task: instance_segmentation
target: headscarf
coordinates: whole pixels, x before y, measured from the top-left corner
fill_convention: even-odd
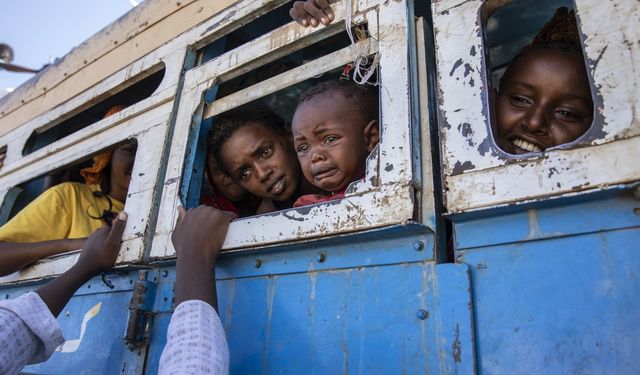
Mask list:
[[[93,166],[81,169],[80,172],[87,184],[101,184],[102,180],[103,172],[104,168],[109,164],[111,157],[113,151],[107,151],[93,157]],[[121,105],[117,105],[110,108],[104,115],[103,119],[108,117],[120,111],[126,107]]]

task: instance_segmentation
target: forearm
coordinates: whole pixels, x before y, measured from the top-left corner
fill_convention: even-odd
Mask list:
[[[53,315],[57,317],[73,295],[79,288],[97,274],[84,268],[81,265],[77,264],[64,273],[38,289],[36,291],[47,306]]]
[[[191,256],[177,259],[176,268],[175,299],[175,306],[177,306],[182,302],[190,300],[201,300],[209,304],[215,309],[217,309],[217,300],[214,269],[215,265],[205,260],[195,259]]]
[[[197,374],[210,374],[223,375],[229,373],[229,351],[223,326],[217,314],[210,305],[199,300],[192,300],[177,305],[167,331],[167,342],[160,359],[158,375],[171,374],[193,373],[197,369]]]
[[[0,242],[0,276],[4,276],[19,270],[38,260],[48,256],[59,254],[64,252],[81,248],[84,239],[66,239],[62,240],[56,240],[27,243],[22,243]]]
[[[58,346],[62,344],[64,340],[59,325],[39,296],[34,293],[29,293],[12,300],[0,300],[0,342],[4,344],[0,351],[0,374],[7,374],[18,373],[25,364],[46,361]]]

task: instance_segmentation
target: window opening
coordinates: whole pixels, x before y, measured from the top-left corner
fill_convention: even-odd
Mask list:
[[[570,145],[588,131],[593,121],[594,103],[577,26],[577,21],[572,9],[572,1],[560,0],[537,1],[531,0],[520,0],[496,9],[493,2],[484,3],[483,14],[488,17],[485,27],[486,44],[488,52],[490,79],[493,92],[493,113],[492,134],[497,146],[503,151],[511,155],[534,154],[559,146]]]
[[[201,65],[225,52],[227,52],[253,40],[286,24],[292,21],[289,15],[290,7],[288,3],[286,6],[280,6],[259,17],[245,25],[225,35],[220,39],[214,41],[199,49],[198,51],[197,65]],[[223,41],[224,49],[219,48],[221,41]]]
[[[204,101],[208,104],[292,69],[346,47],[351,44],[347,33],[343,32],[313,44],[300,50],[259,67],[246,73],[215,85],[205,92]],[[206,173],[207,166],[206,155],[206,139],[210,129],[216,121],[212,118],[208,118],[201,121],[200,127],[190,137],[190,144],[195,145],[187,153],[185,160],[185,170],[190,171],[189,178],[182,179],[181,196],[182,200],[187,207],[192,207],[208,199],[209,203],[214,196],[210,181],[212,172]],[[238,110],[255,108],[256,106],[271,110],[283,119],[291,119],[301,93],[316,83],[329,78],[321,78],[326,75],[339,77],[342,69],[320,75],[314,79],[299,83],[275,94],[266,96],[251,103],[242,105]],[[228,51],[236,47],[235,43],[228,44],[226,38],[221,38],[207,46],[207,52],[213,55]],[[240,214],[252,213],[253,204],[243,205],[250,208],[246,210],[241,210]],[[359,25],[361,35],[367,35],[366,25]],[[377,80],[377,75],[373,74],[372,81]],[[209,192],[204,196],[201,191]]]
[[[150,74],[146,78],[140,79],[140,76],[133,78],[121,85],[122,87],[115,93],[108,93],[96,99],[95,103],[66,119],[59,119],[48,125],[33,132],[25,144],[23,151],[23,156],[30,154],[56,141],[61,139],[103,119],[106,112],[116,104],[125,108],[141,101],[151,96],[159,86],[164,77],[165,71],[165,66],[157,66],[141,74]]]
[[[240,178],[232,175],[219,159],[219,153],[214,149],[207,151],[209,142],[204,142],[200,151],[204,166],[191,169],[195,172],[197,168],[203,172],[199,180],[193,178],[183,181],[183,191],[195,192],[190,186],[196,185],[199,189],[198,202],[183,196],[183,200],[193,205],[203,203],[234,211],[243,216],[272,212],[277,210],[290,208],[293,201],[281,202],[264,200],[257,195],[249,192],[241,186]],[[230,117],[236,119],[243,118],[237,114],[252,112],[265,116],[274,121],[283,120],[283,135],[287,142],[284,146],[292,159],[286,159],[295,162],[295,168],[299,169],[300,165],[296,155],[291,136],[291,120],[296,109],[299,96],[309,88],[323,82],[333,81],[337,82],[344,73],[344,68],[339,68],[327,72],[316,77],[303,81],[264,97],[202,121],[201,127],[213,133],[204,136],[201,128],[200,137],[211,138],[217,130],[216,126],[225,118],[228,122]],[[205,99],[222,91],[222,86],[215,86],[206,93]],[[319,188],[314,188],[309,182],[304,182],[309,186],[310,190],[319,194],[327,194]],[[371,86],[367,89],[372,90],[377,102],[378,92],[377,87]],[[303,183],[304,175],[300,171],[299,182]],[[234,131],[234,136],[244,130],[240,129]],[[378,115],[377,106],[375,115],[377,121]],[[267,110],[273,114],[266,114]]]
[[[48,189],[64,183],[74,183],[84,185],[96,184],[101,187],[93,190],[106,191],[109,195],[113,194],[115,198],[121,200],[125,199],[131,177],[131,173],[137,149],[137,142],[134,138],[103,150],[93,156],[78,161],[32,179],[14,187],[7,194],[1,208],[0,217],[3,224],[10,220],[30,203]],[[92,212],[92,216],[102,217],[102,212]]]

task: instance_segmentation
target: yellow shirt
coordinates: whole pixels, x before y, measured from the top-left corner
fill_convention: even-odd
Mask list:
[[[44,192],[5,224],[0,229],[0,241],[9,242],[18,242],[23,243],[65,239],[82,238],[88,236],[103,225],[104,220],[91,218],[101,216],[104,210],[109,210],[116,213],[121,211],[124,207],[123,203],[111,198],[113,207],[109,208],[109,200],[105,197],[95,197],[92,192],[101,190],[99,185],[89,185],[78,183],[67,182],[52,187]]]

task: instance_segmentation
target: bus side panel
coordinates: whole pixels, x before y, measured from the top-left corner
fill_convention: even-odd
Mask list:
[[[25,367],[24,373],[49,374],[139,374],[144,364],[145,349],[130,351],[123,340],[127,323],[127,312],[135,280],[126,275],[111,275],[105,276],[114,288],[107,287],[100,277],[91,280],[79,290],[61,312],[58,318],[65,341],[46,362]],[[21,288],[10,291],[10,298],[15,298],[21,294],[37,288],[37,285],[29,288]]]
[[[412,264],[341,270],[230,280],[221,282],[219,294],[221,317],[229,339],[232,373],[304,373],[317,374],[356,373],[379,374],[402,373],[421,373],[427,368],[436,373],[473,373],[473,360],[468,272],[466,266],[448,267],[439,272],[433,264]],[[440,294],[446,281],[447,293]]]
[[[637,301],[640,294],[640,255],[637,250],[640,242],[640,218],[636,215],[611,217],[623,207],[631,214],[637,205],[630,205],[628,198],[599,202],[610,208],[609,219],[598,217],[586,222],[585,210],[595,203],[577,205],[549,209],[554,215],[546,215],[545,209],[538,211],[539,222],[531,223],[531,214],[513,215],[510,220],[515,228],[532,227],[529,235],[539,239],[477,247],[461,251],[457,260],[468,264],[471,268],[475,314],[476,349],[480,372],[491,374],[536,373],[635,373],[640,366],[640,359],[634,351],[640,334],[640,306]],[[464,225],[484,233],[497,233],[507,230],[504,225],[495,225],[499,220],[478,220]],[[607,221],[618,224],[618,228],[596,230],[593,224]],[[455,234],[464,236],[459,227]]]
[[[473,373],[475,368],[472,331],[472,316],[468,266],[449,264],[437,265],[430,261],[393,261],[392,256],[415,258],[429,256],[428,250],[418,251],[412,246],[420,236],[407,236],[386,240],[384,231],[378,233],[380,240],[357,241],[346,237],[331,247],[302,244],[298,247],[276,248],[262,254],[253,252],[223,257],[218,262],[217,280],[219,311],[229,344],[231,359],[231,373],[246,374],[293,373],[312,374],[364,373],[371,374],[415,373]],[[146,372],[155,373],[166,338],[175,268],[160,269],[153,331]],[[353,266],[354,258],[360,258],[359,264],[374,264],[367,266]],[[326,253],[326,259],[317,257]],[[262,263],[256,262],[258,256]]]

